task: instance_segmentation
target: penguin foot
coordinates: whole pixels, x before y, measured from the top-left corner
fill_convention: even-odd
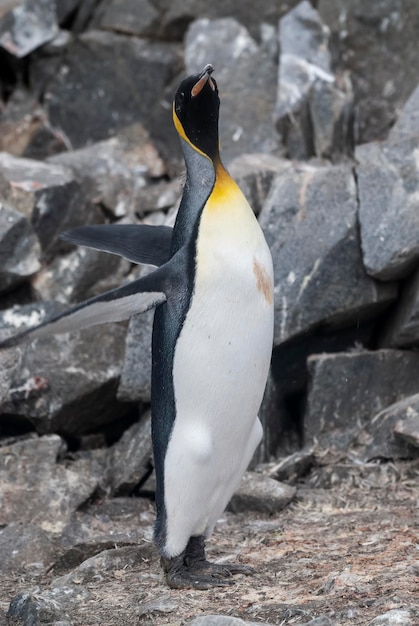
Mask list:
[[[184,552],[179,556],[172,558],[162,557],[161,562],[166,575],[166,579],[169,587],[177,589],[188,588],[193,588],[201,590],[205,590],[215,586],[221,587],[235,584],[231,577],[235,574],[239,574],[250,575],[254,573],[253,569],[247,566],[240,564],[217,564],[207,561],[205,557],[205,550],[204,537],[200,536],[191,538]]]

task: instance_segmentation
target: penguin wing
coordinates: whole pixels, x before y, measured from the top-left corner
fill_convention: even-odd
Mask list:
[[[0,343],[0,349],[17,346],[27,339],[34,339],[43,338],[51,335],[81,330],[90,326],[103,323],[121,321],[127,319],[135,314],[144,312],[164,302],[167,298],[164,290],[167,283],[167,268],[163,267],[128,284],[91,298],[34,327],[6,339]]]
[[[137,264],[146,264],[156,266],[164,265],[170,258],[171,241],[173,228],[166,226],[154,226],[142,224],[137,225],[125,224],[107,224],[105,225],[91,225],[74,228],[61,234],[61,239],[77,245],[81,245],[121,256]]]

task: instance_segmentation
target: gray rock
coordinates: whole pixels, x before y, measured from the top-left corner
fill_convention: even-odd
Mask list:
[[[14,287],[38,271],[41,266],[39,260],[41,253],[41,248],[37,237],[34,232],[28,219],[20,212],[5,206],[0,203],[0,293]]]
[[[139,421],[126,430],[119,441],[113,445],[108,454],[108,463],[106,475],[107,476],[105,485],[111,494],[126,495],[130,495],[135,487],[137,487],[148,475],[150,471],[152,456],[151,429],[151,417],[149,412],[145,415],[143,415]]]
[[[408,413],[407,417],[396,422],[393,428],[393,432],[396,437],[418,448],[419,448],[419,412],[411,406],[412,412],[408,408]]]
[[[279,18],[298,2],[298,0],[279,0],[273,3],[269,0],[260,0],[257,4],[251,0],[244,0],[239,3],[235,0],[213,0],[209,2],[205,0],[168,0],[156,0],[152,3],[159,8],[162,14],[162,36],[182,40],[185,30],[191,21],[197,18],[208,18],[213,19],[233,16],[248,29],[252,36],[257,39],[261,37],[261,24],[267,24],[276,26]]]
[[[131,267],[129,262],[114,255],[83,247],[80,247],[68,255],[56,257],[52,263],[37,274],[31,282],[33,288],[39,300],[47,301],[51,300],[66,304],[78,302],[94,295],[100,292],[97,286],[100,281],[107,281],[109,288],[120,286],[124,275],[128,274]]]
[[[331,47],[335,70],[342,79],[349,73],[353,84],[355,100],[355,121],[356,143],[363,143],[384,138],[396,115],[418,83],[417,68],[417,60],[419,53],[418,24],[419,6],[415,1],[401,3],[397,0],[386,0],[365,3],[361,0],[319,0],[317,6],[321,17],[331,30]]]
[[[275,324],[274,345],[278,345],[290,339],[321,325],[343,326],[373,317],[395,298],[397,293],[395,285],[384,285],[371,279],[366,273],[362,263],[357,218],[357,190],[351,169],[347,166],[334,166],[294,165],[284,161],[283,169],[274,182],[260,215],[260,222],[272,251],[275,277]]]
[[[83,187],[85,196],[93,202],[101,204],[116,217],[122,217],[128,215],[134,216],[136,212],[143,212],[144,208],[141,193],[147,191],[147,185],[151,179],[159,178],[166,174],[166,167],[146,132],[141,124],[135,124],[121,131],[114,137],[77,150],[62,153],[50,158],[50,162],[68,167],[73,171]]]
[[[63,55],[45,65],[40,57],[34,70],[34,87],[44,93],[45,106],[51,124],[64,135],[72,148],[79,148],[91,143],[105,139],[113,135],[119,130],[136,122],[147,124],[154,114],[165,87],[180,68],[180,50],[176,44],[144,40],[102,31],[89,31],[69,43]]]
[[[59,250],[69,249],[68,245],[58,241],[59,234],[70,227],[101,220],[97,208],[85,203],[80,186],[71,170],[62,166],[43,163],[34,160],[14,157],[6,153],[0,153],[0,192],[11,207],[24,214],[32,226],[40,241],[44,258],[49,258]]]
[[[368,460],[379,458],[397,459],[414,458],[419,456],[418,448],[410,444],[415,443],[418,447],[419,403],[419,393],[392,404],[372,417],[371,421],[366,427],[368,439],[362,438],[367,447],[362,457]]]
[[[232,158],[245,153],[254,152],[272,153],[279,150],[279,137],[276,133],[272,119],[276,99],[277,69],[277,52],[273,53],[267,44],[257,44],[246,29],[233,18],[224,18],[211,21],[207,19],[198,20],[192,24],[187,33],[185,41],[185,61],[187,73],[202,71],[206,63],[211,62],[214,66],[222,104],[220,119],[220,140],[223,156],[227,164]]]
[[[178,178],[170,181],[160,180],[139,190],[136,195],[136,216],[141,217],[151,212],[166,211],[172,207],[177,206],[180,200],[182,193],[182,185],[180,179]]]
[[[22,87],[17,87],[13,92],[7,102],[2,108],[0,123],[0,150],[16,156],[24,156],[30,158],[42,158],[66,148],[62,140],[47,123],[46,116],[44,111],[32,92]]]
[[[47,624],[50,626],[73,626],[69,616],[53,598],[42,597],[43,594],[35,594],[21,593],[12,600],[7,613],[8,624],[11,625],[17,624],[25,626],[39,626]],[[78,600],[86,600],[87,598],[85,594],[79,594]]]
[[[314,355],[308,358],[308,368],[311,381],[308,396],[304,421],[307,441],[316,441],[321,447],[330,447],[345,450],[353,443],[364,426],[365,428],[377,413],[394,403],[419,392],[419,384],[416,374],[419,364],[419,354],[392,350],[380,350],[373,352],[358,352],[335,354]]]
[[[277,462],[265,464],[257,467],[257,470],[271,478],[280,481],[287,481],[293,483],[300,477],[306,474],[314,462],[314,452],[313,448],[305,448],[281,459]]]
[[[44,340],[32,341],[30,345],[25,345],[21,367],[9,391],[9,398],[1,405],[1,411],[6,414],[26,417],[32,422],[39,433],[59,432],[66,435],[79,435],[94,431],[100,426],[116,420],[130,408],[116,401],[116,392],[124,356],[125,328],[118,324],[108,324],[105,329],[97,326],[78,333],[52,336]],[[20,310],[23,314],[23,321],[40,321],[45,318],[45,307],[33,305]],[[2,318],[17,328],[21,322],[19,310],[6,311]]]
[[[260,212],[276,175],[282,172],[284,165],[284,161],[275,155],[260,153],[255,153],[251,154],[244,154],[234,159],[229,166],[229,171],[231,175],[243,192],[257,216]]]
[[[16,572],[29,573],[35,569],[40,570],[46,570],[53,560],[55,545],[49,533],[38,526],[30,524],[21,524],[16,516],[16,520],[8,525],[4,528],[0,528],[0,572],[12,574]]]
[[[419,344],[419,271],[415,271],[411,278],[403,285],[400,297],[397,302],[397,306],[388,321],[385,329],[380,340],[380,346],[393,348],[398,347],[402,348],[415,346]]]
[[[236,617],[219,615],[208,615],[204,616],[198,617],[187,623],[187,626],[251,626],[255,624],[254,622],[248,622]],[[269,624],[264,623],[260,623],[261,626],[269,626]]]
[[[416,622],[415,618],[419,618],[419,612],[414,609],[406,608],[402,609],[393,609],[383,614],[378,616],[369,622],[368,626],[413,626]]]
[[[105,30],[113,30],[117,32],[124,33],[141,37],[153,36],[158,29],[159,19],[159,13],[149,0],[108,0],[103,10],[99,22],[99,27]]]
[[[160,596],[155,599],[149,600],[143,603],[138,607],[138,611],[137,613],[139,617],[146,615],[154,615],[171,613],[179,609],[179,600],[175,599],[169,595],[167,596]]]
[[[419,145],[419,127],[416,135],[396,142],[372,143],[359,146],[356,151],[359,198],[359,213],[363,258],[366,269],[369,274],[382,280],[392,280],[406,277],[418,263],[419,255],[419,218],[417,210],[417,197],[419,186],[419,166],[415,155]]]
[[[126,340],[125,357],[121,373],[120,381],[117,394],[118,399],[122,402],[140,402],[138,401],[150,402],[151,396],[151,351],[152,329],[154,314],[154,309],[143,314],[134,316],[130,319]]]
[[[288,155],[292,158],[306,159],[311,156],[333,157],[350,152],[347,138],[350,132],[352,99],[351,82],[347,81],[346,90],[339,88],[336,80],[331,71],[331,60],[328,48],[329,30],[309,1],[304,0],[280,20],[279,36],[281,53],[278,86],[278,96],[275,114],[278,128],[281,133]]]
[[[62,439],[56,435],[49,435],[38,438],[32,438],[8,445],[0,447],[0,524],[4,525],[16,523],[40,527],[38,538],[41,542],[42,530],[49,533],[60,533],[80,504],[88,499],[97,487],[103,467],[94,459],[77,461],[67,466],[56,461],[58,456],[65,448]],[[31,548],[25,538],[25,533],[38,533],[28,527],[22,534],[22,549],[25,555],[30,553]],[[47,554],[51,554],[48,548]]]
[[[235,513],[250,511],[256,511],[271,514],[275,513],[285,508],[293,498],[296,492],[295,487],[284,484],[266,476],[253,472],[246,472],[238,489],[232,498],[228,506],[229,510]]]
[[[81,0],[55,0],[57,17],[57,20],[60,25],[64,23],[72,14],[74,14],[77,9],[81,3]]]
[[[0,404],[7,399],[12,382],[20,367],[21,357],[21,351],[15,350],[6,350],[4,351],[0,351]],[[2,330],[0,336],[3,339],[11,333]],[[1,427],[0,432],[1,434]]]
[[[20,58],[26,56],[35,49],[54,38],[58,31],[58,26],[56,20],[56,13],[55,0],[16,0],[9,4],[9,10],[5,12],[4,9],[0,12],[0,46],[6,50],[12,55]]]

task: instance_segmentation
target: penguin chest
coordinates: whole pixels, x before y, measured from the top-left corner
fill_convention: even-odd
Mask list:
[[[174,357],[173,377],[176,405],[176,431],[181,430],[189,443],[188,450],[198,459],[221,464],[223,472],[235,471],[237,463],[248,443],[262,399],[271,357],[273,329],[273,281],[271,256],[262,232],[254,215],[241,192],[237,189],[223,201],[208,201],[202,215],[197,240],[195,285],[189,310],[176,346]],[[232,443],[237,451],[237,456],[231,451]]]

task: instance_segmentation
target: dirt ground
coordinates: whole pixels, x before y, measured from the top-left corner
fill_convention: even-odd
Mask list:
[[[183,625],[194,617],[211,614],[238,616],[249,621],[277,624],[302,624],[317,616],[327,615],[339,626],[368,625],[373,618],[393,608],[409,608],[416,611],[419,625],[419,461],[371,466],[368,470],[354,466],[338,481],[330,468],[319,468],[298,485],[297,498],[287,509],[273,516],[258,514],[224,515],[208,545],[208,557],[213,560],[239,560],[254,567],[257,571],[253,577],[238,577],[231,587],[206,591],[180,591],[168,589],[163,581],[154,548],[150,546],[146,557],[133,566],[105,573],[101,580],[92,580],[87,587],[93,596],[70,614],[74,626]],[[12,597],[20,590],[33,586],[33,582],[17,576],[0,581],[0,624],[5,623],[4,614]],[[49,587],[52,574],[45,574],[37,583],[41,589]],[[335,482],[330,488],[316,486]]]

